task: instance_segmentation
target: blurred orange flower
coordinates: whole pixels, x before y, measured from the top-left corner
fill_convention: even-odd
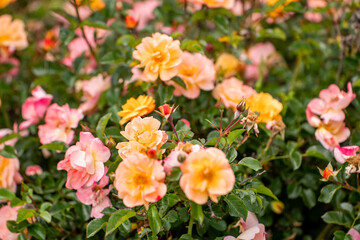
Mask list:
[[[106,5],[102,0],[86,0],[85,3],[89,4],[90,8],[96,11],[98,11],[104,9]],[[80,5],[83,3],[83,0],[76,0],[76,2],[79,6]]]
[[[121,126],[122,125],[128,121],[134,119],[135,117],[142,116],[146,115],[152,112],[155,108],[155,100],[150,96],[140,95],[137,99],[133,98],[128,99],[126,103],[122,106],[122,111],[118,112],[118,115],[122,118],[120,122]]]
[[[205,204],[210,196],[212,201],[217,203],[218,201],[217,197],[228,193],[232,191],[235,181],[235,177],[231,167],[226,157],[224,152],[216,148],[209,148],[207,149],[202,149],[196,152],[191,152],[181,166],[181,170],[183,174],[180,180],[180,186],[188,198],[198,204]]]
[[[218,58],[215,64],[216,72],[219,74],[223,74],[225,78],[231,77],[232,76],[241,71],[243,68],[244,67],[239,59],[235,56],[231,54],[227,53],[222,53]]]
[[[16,1],[14,0],[0,0],[0,9],[5,7],[10,4],[10,3]]]
[[[14,193],[16,190],[16,184],[21,183],[22,179],[22,178],[19,172],[19,160],[16,158],[6,158],[0,155],[0,188],[7,188],[13,191]]]
[[[182,52],[180,48],[180,42],[177,40],[174,41],[172,37],[166,36],[168,35],[158,33],[154,33],[151,37],[147,37],[143,38],[141,43],[137,46],[135,51],[133,53],[133,57],[141,62],[137,67],[145,67],[144,74],[150,81],[156,81],[159,75],[161,80],[165,81],[169,80],[175,76],[178,72],[177,66],[181,63]]]
[[[28,46],[27,35],[26,37],[25,27],[24,23],[20,20],[17,19],[12,21],[12,17],[9,15],[3,15],[1,16],[0,17],[0,52],[7,53],[9,49],[10,50],[17,49],[15,50],[20,50],[25,48]]]
[[[116,170],[115,174],[114,185],[118,192],[118,197],[123,200],[125,206],[132,207],[144,205],[148,210],[149,203],[158,201],[166,194],[167,188],[164,183],[165,175],[164,169],[159,161],[149,159],[146,155],[138,153],[133,153],[121,162]]]
[[[300,0],[287,0],[282,4],[281,4],[277,7],[271,11],[266,14],[271,18],[274,19],[281,17],[282,17],[287,14],[283,12],[284,7],[292,2],[296,2]],[[274,6],[280,0],[266,0],[266,5],[270,6]]]
[[[260,113],[260,114],[257,119],[258,123],[262,122],[267,123],[274,120],[280,120],[281,118],[280,114],[283,108],[283,107],[282,103],[277,100],[270,95],[271,94],[261,92],[261,93],[251,96],[247,99],[246,103],[249,108],[250,111]]]

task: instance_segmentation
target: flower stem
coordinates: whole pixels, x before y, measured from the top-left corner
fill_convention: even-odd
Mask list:
[[[194,222],[194,218],[192,214],[190,214],[190,219],[188,229],[188,235],[192,236],[192,230]]]
[[[168,119],[168,121],[170,124],[172,128],[177,139],[178,144],[180,141],[179,137],[178,136],[177,132],[173,123],[173,119],[171,115]]]

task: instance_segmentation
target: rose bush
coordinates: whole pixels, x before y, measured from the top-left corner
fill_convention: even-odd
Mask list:
[[[239,239],[243,240],[288,239],[319,240],[326,239],[343,240],[360,239],[360,120],[359,32],[360,26],[360,2],[356,0],[130,0],[60,0],[46,1],[0,0],[0,239]]]

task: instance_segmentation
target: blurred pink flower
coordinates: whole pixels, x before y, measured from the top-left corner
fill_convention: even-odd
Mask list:
[[[103,177],[105,171],[104,164],[109,159],[111,154],[109,149],[102,143],[100,139],[96,138],[89,132],[80,132],[80,140],[76,144],[72,146],[66,151],[64,160],[60,161],[57,166],[57,170],[63,170],[67,171],[67,178],[66,187],[70,189],[78,189],[84,187],[89,187],[98,181]]]
[[[15,122],[13,125],[13,130],[5,128],[4,129],[0,129],[0,139],[1,139],[7,135],[10,134],[15,133],[19,133],[23,137],[28,136],[29,133],[28,130],[23,130],[19,132],[18,130],[18,126]],[[0,144],[0,149],[3,149],[5,145],[12,146],[14,146],[16,143],[18,139],[19,138],[13,138],[9,140],[8,140],[5,142]]]
[[[353,239],[354,240],[360,240],[360,235],[358,231],[356,229],[352,228],[348,231],[348,232],[347,234],[351,236]]]
[[[105,175],[108,169],[109,168],[105,167],[105,171],[103,176],[100,180],[99,183],[95,182],[91,185],[87,187],[83,187],[77,190],[77,191],[76,195],[80,202],[87,205],[92,205],[91,216],[92,217],[96,218],[100,218],[104,215],[100,212],[102,212],[104,208],[111,206],[112,206],[110,199],[109,200],[108,195],[112,189],[111,185],[108,189],[104,189],[104,188],[109,182],[109,177]]]
[[[101,93],[107,90],[111,87],[111,79],[109,76],[104,78],[102,74],[98,74],[98,75],[93,77],[89,80],[80,80],[76,82],[76,87],[78,91],[82,90],[83,94],[82,101],[84,102],[79,106],[79,110],[80,110],[85,114],[90,114],[94,112],[97,108],[97,104],[100,97]]]
[[[167,84],[175,86],[174,95],[177,96],[183,95],[188,98],[193,99],[197,98],[200,94],[200,89],[207,91],[213,90],[214,86],[216,73],[214,63],[204,55],[198,53],[192,54],[188,52],[184,52],[182,56],[182,61],[178,67],[178,75],[182,80],[186,86],[185,88],[173,81],[166,82]]]
[[[327,1],[323,0],[307,0],[307,4],[310,10],[311,9],[323,8],[327,6]],[[311,22],[320,22],[322,21],[322,17],[321,13],[317,12],[312,12],[309,11],[304,14],[305,19],[306,19]]]
[[[239,104],[243,97],[247,98],[251,96],[256,94],[255,90],[249,86],[243,84],[243,82],[238,79],[234,77],[230,77],[232,78],[225,79],[222,83],[216,85],[215,89],[213,90],[213,94],[214,98],[218,100],[220,102],[221,100],[225,106],[225,108],[232,108],[235,112],[237,104]]]
[[[0,222],[0,239],[5,240],[17,240],[19,234],[10,232],[10,231],[7,227],[7,221],[16,221],[17,217],[18,211],[21,207],[22,206],[13,207],[13,209],[10,205],[10,202],[8,202],[7,205],[4,206],[0,208],[0,217],[1,215]]]
[[[12,79],[17,75],[19,71],[20,61],[16,58],[8,56],[1,56],[1,53],[0,56],[0,65],[5,64],[7,64],[12,65],[9,70],[9,71],[1,73],[0,76],[0,78],[6,78],[7,82],[11,82]]]
[[[43,172],[42,168],[38,165],[30,165],[32,166],[28,166],[25,171],[25,174],[28,176],[39,175]]]
[[[41,144],[46,144],[50,143],[54,141],[61,141],[69,145],[73,140],[74,136],[74,132],[72,129],[77,127],[79,122],[83,117],[82,112],[76,109],[71,109],[67,103],[61,107],[55,103],[48,108],[46,113],[45,120],[45,125],[40,125],[38,133],[40,140]]]
[[[22,114],[23,118],[27,121],[21,123],[19,128],[22,130],[27,128],[32,125],[39,123],[39,121],[43,118],[46,111],[53,98],[53,96],[49,94],[48,94],[39,86],[38,86],[32,90],[32,96],[27,98],[22,106]]]
[[[251,64],[246,64],[245,71],[245,79],[248,80],[257,80],[260,78],[262,65],[264,66],[263,73],[262,71],[263,76],[266,76],[268,72],[267,68],[273,63],[275,62],[277,58],[276,51],[275,47],[269,42],[264,42],[266,43],[258,43],[251,47],[249,49],[246,54],[241,57],[243,61],[247,60],[251,60]]]
[[[264,225],[259,223],[257,218],[255,214],[251,212],[248,211],[247,218],[245,222],[242,217],[237,225],[240,226],[240,233],[241,233],[237,238],[230,236],[225,237],[224,240],[234,240],[238,239],[245,240],[266,240],[265,236],[266,234]]]
[[[131,16],[137,23],[136,29],[139,30],[143,29],[151,19],[152,20],[156,17],[153,13],[155,9],[156,8],[160,5],[161,5],[160,1],[156,0],[148,0],[144,1],[134,2],[132,9],[128,11],[129,16]]]
[[[344,147],[336,146],[334,150],[334,156],[337,162],[342,163],[342,164],[346,162],[347,159],[353,156],[356,156],[356,152],[359,150],[359,146],[348,146]]]
[[[16,185],[22,182],[22,177],[19,172],[20,164],[18,159],[16,158],[6,158],[0,155],[0,188],[5,188],[9,189],[14,192],[16,192]]]
[[[83,5],[85,6],[80,6],[78,7],[79,13],[81,20],[84,20],[89,17],[92,13],[91,9],[87,6]],[[75,17],[76,17],[76,11],[74,5],[69,2],[65,2],[63,8],[65,12]],[[53,12],[52,14],[62,23],[66,25],[70,25],[69,21],[67,19],[62,16],[58,14]]]
[[[330,121],[328,124],[325,124],[321,123],[315,133],[315,136],[318,141],[323,145],[323,147],[331,151],[337,146],[341,143],[345,141],[350,135],[350,131],[346,126],[345,128],[345,123],[341,122]]]

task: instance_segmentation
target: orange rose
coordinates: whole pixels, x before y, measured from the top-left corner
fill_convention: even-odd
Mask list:
[[[243,67],[239,59],[235,56],[231,54],[227,53],[222,53],[218,58],[215,64],[216,72],[219,74],[223,74],[225,78],[226,78],[230,77],[241,71]]]
[[[262,122],[267,123],[274,120],[280,120],[281,118],[280,114],[283,108],[283,107],[282,103],[277,100],[270,95],[269,93],[264,93],[262,92],[260,93],[252,96],[247,99],[246,103],[249,108],[250,111],[260,113],[260,114],[257,119],[258,123]]]
[[[28,45],[27,37],[26,36],[25,27],[24,23],[20,20],[15,19],[17,20],[12,21],[12,17],[9,15],[4,15],[0,16],[0,50],[4,50],[6,52],[10,49],[15,49],[20,50],[26,48]]]
[[[182,52],[180,48],[180,42],[177,40],[175,41],[170,37],[164,34],[154,33],[151,37],[147,37],[143,38],[141,43],[137,46],[135,51],[133,53],[133,57],[141,62],[137,67],[145,67],[144,72],[145,77],[152,81],[155,81],[159,75],[161,80],[165,81],[169,80],[175,76],[178,72],[177,66],[181,63]]]
[[[217,197],[231,192],[235,183],[235,177],[231,167],[224,153],[220,150],[216,148],[210,148],[206,149],[201,149],[196,152],[191,152],[181,166],[181,170],[183,174],[180,180],[180,186],[188,198],[198,204],[205,204],[210,196],[212,201],[217,203],[218,201]]]
[[[140,95],[137,99],[133,98],[128,99],[126,103],[122,106],[122,111],[118,112],[118,115],[123,118],[120,122],[121,126],[122,125],[128,121],[134,119],[135,117],[142,116],[146,115],[152,112],[155,108],[155,100],[150,96]]]

